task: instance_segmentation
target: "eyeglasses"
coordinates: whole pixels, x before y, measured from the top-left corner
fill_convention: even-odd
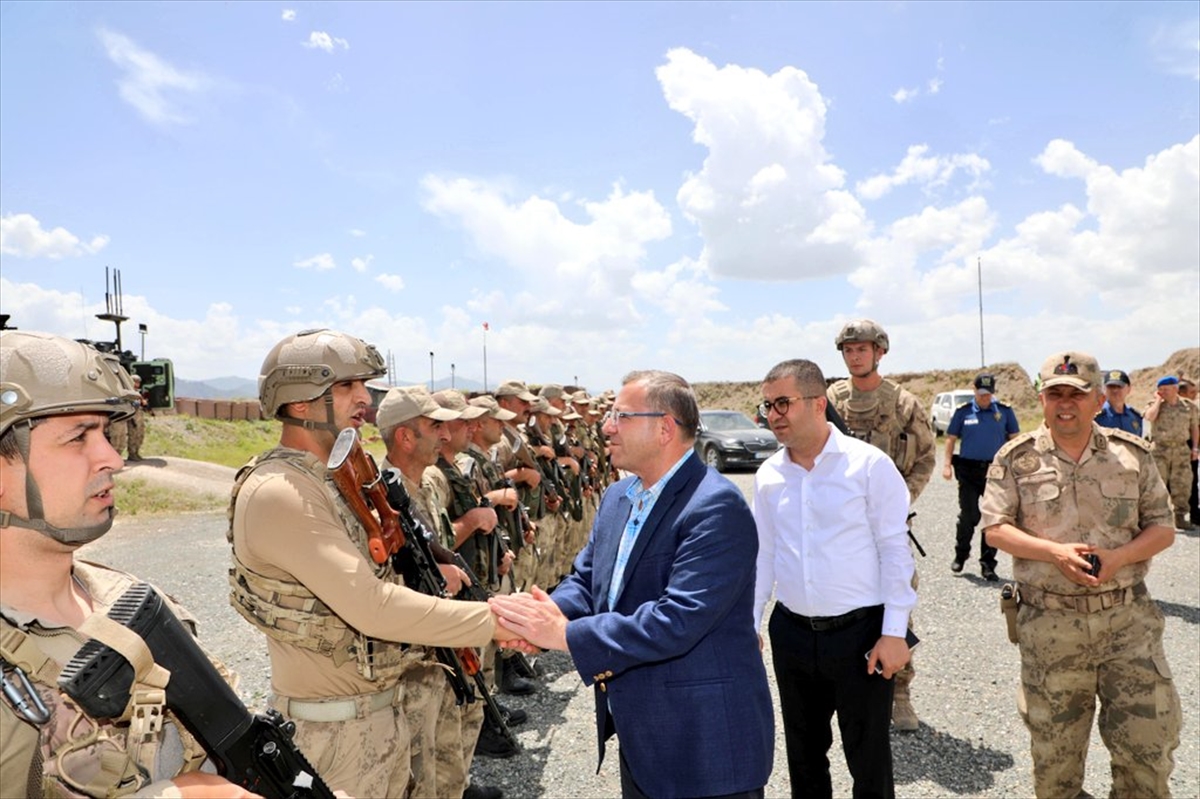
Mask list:
[[[757,406],[757,410],[761,416],[766,417],[769,410],[773,410],[779,415],[787,415],[792,403],[802,400],[808,400],[820,398],[825,395],[812,395],[814,396],[778,397],[769,401],[764,401]]]
[[[602,425],[607,425],[610,421],[615,426],[619,426],[622,421],[629,418],[657,418],[669,416],[667,412],[631,412],[610,410],[603,415],[602,420]],[[682,426],[682,422],[672,417],[676,424]]]

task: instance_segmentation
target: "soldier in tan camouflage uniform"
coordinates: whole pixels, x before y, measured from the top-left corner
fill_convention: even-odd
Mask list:
[[[414,799],[433,799],[437,797],[461,797],[467,788],[469,769],[483,718],[482,702],[457,704],[457,696],[432,652],[427,650],[403,673],[404,705],[412,730],[412,762],[416,783],[410,796]],[[396,471],[412,501],[413,515],[444,548],[454,548],[454,533],[430,471],[438,459],[439,451],[451,438],[449,424],[461,418],[461,412],[440,406],[423,386],[392,388],[380,403],[376,420],[387,447],[386,474]],[[458,594],[467,576],[454,565],[438,564],[450,596]],[[478,603],[462,602],[463,606],[474,606]]]
[[[59,674],[90,634],[87,619],[97,614],[102,618],[137,580],[134,576],[76,557],[80,547],[110,531],[114,513],[113,477],[123,462],[103,435],[108,423],[132,415],[138,398],[125,372],[88,345],[44,333],[9,330],[0,332],[0,526],[0,731],[0,797],[117,797],[121,796],[248,797],[250,792],[212,773],[199,770],[206,753],[164,704],[163,692],[137,678],[139,703],[124,720],[92,718],[57,685]],[[167,599],[167,604],[192,632],[195,620]]]
[[[867,318],[846,323],[834,341],[841,354],[851,377],[833,383],[827,390],[828,401],[843,419],[850,434],[883,450],[891,459],[904,479],[910,495],[910,508],[928,483],[936,464],[935,438],[927,416],[916,397],[893,381],[883,378],[878,369],[879,360],[890,350],[890,338],[879,324]],[[911,701],[910,685],[915,677],[914,658],[896,675],[892,714],[893,724],[898,731],[916,731],[920,720]],[[917,588],[919,577],[914,569],[913,588]],[[916,625],[910,615],[910,627]]]
[[[296,740],[326,781],[358,797],[405,797],[410,783],[410,724],[407,713],[408,690],[400,691],[401,676],[422,650],[404,643],[451,647],[480,646],[504,634],[484,605],[434,598],[405,587],[389,561],[376,565],[370,556],[366,531],[333,483],[325,466],[339,431],[347,427],[361,428],[371,401],[365,382],[386,372],[379,352],[357,338],[330,330],[311,330],[286,337],[266,356],[258,383],[263,410],[282,422],[279,445],[240,469],[231,502],[232,597],[235,610],[266,635],[271,664],[272,705],[297,723]]]
[[[1155,396],[1144,412],[1145,420],[1151,424],[1154,458],[1161,476],[1168,488],[1175,516],[1174,523],[1177,528],[1186,529],[1190,527],[1188,519],[1192,477],[1191,461],[1195,461],[1200,454],[1195,442],[1200,441],[1200,410],[1192,400],[1179,396],[1179,377],[1170,375],[1161,378],[1158,382]]]
[[[1000,449],[989,472],[981,519],[991,545],[1012,554],[1020,601],[1016,624],[1021,657],[1022,715],[1031,734],[1035,792],[1038,797],[1083,797],[1084,767],[1097,695],[1100,699],[1099,731],[1111,754],[1112,796],[1166,797],[1181,725],[1180,703],[1162,645],[1164,618],[1143,583],[1151,558],[1174,542],[1170,502],[1146,443],[1140,437],[1092,422],[1101,404],[1100,375],[1095,359],[1080,352],[1064,352],[1047,359],[1040,372],[1044,425],[1017,437]]]

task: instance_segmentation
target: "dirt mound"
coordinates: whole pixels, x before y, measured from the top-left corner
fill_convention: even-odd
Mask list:
[[[884,374],[910,391],[927,407],[939,392],[971,388],[975,375],[985,371],[995,375],[997,382],[997,396],[1020,414],[1037,413],[1038,401],[1032,377],[1019,364],[1007,362],[990,365],[984,369],[973,368]],[[1171,355],[1163,364],[1129,371],[1132,387],[1129,403],[1139,409],[1145,406],[1153,395],[1157,379],[1166,374],[1184,374],[1196,379],[1200,374],[1200,347],[1179,350]],[[759,382],[707,382],[693,384],[701,408],[723,408],[741,410],[753,417],[755,407],[761,399]]]

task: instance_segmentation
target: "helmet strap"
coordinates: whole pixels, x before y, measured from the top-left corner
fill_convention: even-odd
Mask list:
[[[50,524],[44,518],[44,509],[40,491],[29,467],[30,461],[30,438],[32,426],[31,420],[25,420],[12,428],[19,452],[26,467],[26,478],[25,482],[28,519],[21,518],[7,511],[0,512],[0,527],[12,526],[38,531],[58,542],[69,545],[83,544],[96,540],[111,529],[116,512],[115,508],[109,508],[107,520],[98,524],[86,527],[62,529]]]
[[[331,389],[326,391],[322,396],[324,400],[323,404],[326,411],[327,422],[320,422],[283,415],[276,415],[282,423],[300,427],[306,430],[315,431],[323,430],[331,433],[336,437],[340,432],[335,422]]]

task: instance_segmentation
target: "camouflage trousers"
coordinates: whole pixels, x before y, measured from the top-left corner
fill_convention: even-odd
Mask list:
[[[435,761],[436,797],[461,797],[467,788],[469,771],[480,731],[484,718],[483,699],[478,697],[475,702],[458,704],[453,690],[447,682],[444,689],[436,726]]]
[[[1153,451],[1154,459],[1159,472],[1169,492],[1176,520],[1186,517],[1189,512],[1189,502],[1191,490],[1192,474],[1190,460],[1190,451],[1186,442],[1166,445],[1156,442]]]
[[[915,649],[910,655],[908,663],[898,672],[894,675],[895,685],[894,698],[897,693],[903,696],[909,696],[909,686],[915,678]],[[916,636],[917,632],[915,620],[915,607],[909,616],[909,627]],[[912,588],[917,591],[919,587],[919,574],[915,567],[911,583]]]
[[[1169,776],[1174,766],[1173,753],[1180,741],[1181,705],[1162,647],[1163,615],[1146,594],[1127,604],[1093,613],[1041,609],[1023,603],[1019,609],[1018,624],[1023,702],[1022,716],[1030,733],[1036,797],[1077,797],[1083,789],[1084,767],[1097,695],[1100,699],[1099,730],[1111,757],[1112,797],[1170,797]]]
[[[354,697],[355,702],[360,705],[359,717],[347,721],[318,722],[292,719],[296,725],[295,741],[315,770],[332,790],[341,790],[354,797],[386,797],[390,799],[402,799],[407,795],[410,779],[410,737],[408,724],[399,699],[393,704],[370,712],[366,697]],[[272,697],[272,706],[286,714],[286,698]]]
[[[133,416],[128,419],[128,454],[129,458],[135,460],[140,458],[140,450],[144,441],[145,435],[145,424],[144,412],[138,409]]]
[[[411,795],[412,799],[435,799],[440,796],[437,789],[436,770],[436,739],[439,714],[445,692],[450,691],[444,669],[436,662],[427,659],[417,661],[407,667],[401,677],[403,688],[403,707],[411,733],[411,766],[415,783]],[[360,797],[373,796],[369,793],[353,794]]]
[[[127,420],[121,420],[110,423],[106,431],[107,436],[112,446],[118,453],[123,455],[127,447],[129,436]]]

